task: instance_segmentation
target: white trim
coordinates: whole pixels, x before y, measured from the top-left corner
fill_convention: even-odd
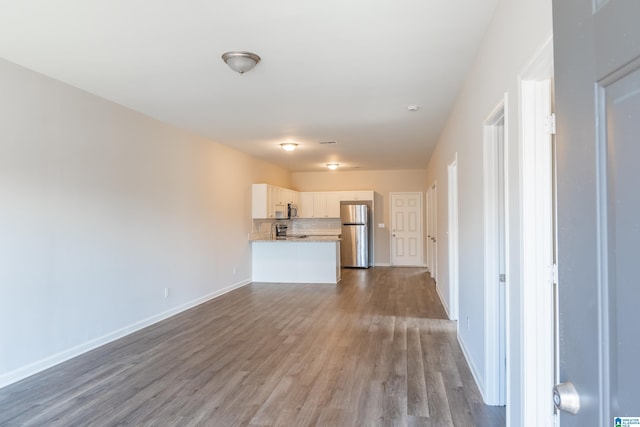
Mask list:
[[[426,215],[427,253],[427,261],[426,263],[433,279],[437,284],[438,280],[438,271],[437,264],[438,260],[437,253],[437,201],[437,181],[435,181],[429,186],[425,195],[426,201]],[[435,242],[429,239],[432,237],[435,239]]]
[[[450,320],[454,320],[452,319],[451,319],[450,310],[446,301],[443,297],[443,296],[438,286],[436,285],[435,287],[437,296],[438,296],[441,303],[447,315],[447,316]]]
[[[486,402],[487,400],[485,382],[481,379],[483,378],[480,372],[476,366],[473,362],[473,359],[469,355],[468,351],[464,344],[464,342],[461,338],[460,334],[458,332],[457,340],[461,348],[462,352],[469,367],[473,377],[480,392],[482,399]],[[459,332],[459,326],[458,330]]]
[[[250,284],[251,280],[245,280],[231,285],[175,307],[109,333],[30,364],[0,375],[0,388],[4,387],[54,366],[99,347],[131,334],[144,328],[154,324],[234,290]]]
[[[448,315],[451,320],[458,320],[459,292],[459,250],[458,207],[458,157],[456,151],[453,161],[449,164],[447,169],[448,177],[448,240],[449,288],[449,306]]]
[[[521,99],[520,113],[521,119],[520,150],[521,174],[520,205],[522,248],[520,254],[522,290],[519,309],[522,317],[520,351],[522,368],[521,389],[513,392],[521,398],[521,426],[554,425],[554,411],[551,396],[554,381],[553,263],[553,168],[551,136],[548,131],[546,120],[551,114],[551,80],[553,73],[553,45],[550,36],[519,76],[519,83]]]
[[[485,296],[484,307],[485,329],[485,372],[486,386],[484,395],[486,404],[499,406],[506,404],[506,368],[503,362],[507,359],[506,348],[506,327],[507,321],[506,304],[509,279],[509,213],[508,160],[508,95],[506,92],[484,122],[483,154],[484,194],[484,280]],[[504,258],[506,280],[503,292],[500,288],[499,275],[498,213],[495,202],[499,196],[496,190],[498,182],[497,139],[503,137],[503,145],[504,209]],[[500,122],[504,123],[502,130],[497,130]]]

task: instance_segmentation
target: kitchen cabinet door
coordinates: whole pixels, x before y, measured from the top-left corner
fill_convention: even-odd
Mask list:
[[[340,192],[340,200],[345,201],[373,201],[373,191],[369,190],[363,191],[344,191]]]
[[[323,218],[327,217],[327,192],[313,192],[313,213],[312,218]]]
[[[340,192],[326,192],[326,217],[331,218],[340,218]]]
[[[262,219],[275,218],[276,204],[276,187],[266,184],[253,184],[252,189],[252,218],[257,219]]]
[[[299,203],[299,218],[313,218],[314,212],[314,192],[300,192],[299,195],[300,202]]]
[[[280,204],[286,206],[290,203],[292,202],[292,195],[293,191],[285,188],[279,188],[278,197],[278,204]]]
[[[292,190],[292,203],[299,206],[300,204],[300,193],[296,191]]]
[[[275,208],[276,212],[282,212],[278,215],[280,216],[284,213],[286,217],[286,212],[288,201],[288,194],[291,190],[283,188],[275,187]]]

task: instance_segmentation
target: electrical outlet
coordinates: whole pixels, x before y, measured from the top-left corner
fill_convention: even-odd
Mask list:
[[[164,287],[164,297],[167,298],[169,297],[170,293],[170,288],[166,287],[165,289]]]

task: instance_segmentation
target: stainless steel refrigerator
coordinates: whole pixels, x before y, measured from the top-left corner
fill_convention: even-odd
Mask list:
[[[341,263],[343,267],[348,267],[369,268],[369,213],[368,206],[363,204],[352,204],[350,205],[341,205],[342,238],[341,251]]]

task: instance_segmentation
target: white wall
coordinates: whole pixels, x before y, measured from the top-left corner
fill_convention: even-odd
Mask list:
[[[508,127],[509,207],[510,259],[508,283],[510,294],[508,309],[510,313],[511,375],[508,416],[511,425],[520,425],[521,366],[520,361],[520,276],[519,254],[520,236],[519,209],[519,154],[518,150],[519,122],[518,74],[552,32],[551,0],[502,0],[498,5],[493,20],[440,138],[434,153],[429,161],[427,185],[437,179],[438,185],[438,261],[440,294],[448,299],[448,252],[446,236],[447,226],[447,166],[458,152],[459,190],[459,252],[460,273],[459,336],[481,385],[485,383],[484,309],[483,198],[483,122],[506,92],[508,96]],[[468,316],[470,328],[465,327]]]
[[[247,236],[251,229],[251,183],[268,182],[285,187],[291,186],[290,173],[226,147],[172,127],[115,104],[0,59],[0,382],[1,386],[188,307],[251,280],[251,256]],[[164,287],[170,288],[170,297],[164,298]]]

